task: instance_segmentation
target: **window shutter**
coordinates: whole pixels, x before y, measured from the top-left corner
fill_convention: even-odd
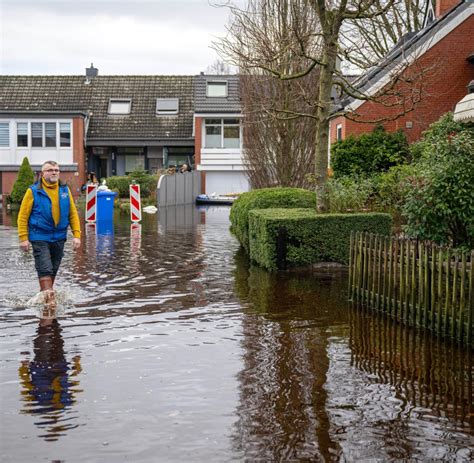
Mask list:
[[[0,147],[9,147],[9,124],[10,123],[6,122],[4,123],[0,123]]]

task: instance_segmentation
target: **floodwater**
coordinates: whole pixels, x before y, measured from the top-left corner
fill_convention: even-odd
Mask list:
[[[68,241],[57,287],[73,301],[59,318],[48,325],[40,324],[36,311],[25,303],[38,291],[31,255],[22,255],[18,249],[14,219],[3,214],[0,230],[0,459],[5,462],[59,461],[121,462],[326,461],[473,461],[472,352],[403,327],[346,303],[346,273],[268,273],[251,266],[228,230],[228,208],[218,207],[201,210],[190,207],[144,217],[141,227],[132,228],[126,216],[117,217],[113,231],[87,227],[80,252],[74,253]]]

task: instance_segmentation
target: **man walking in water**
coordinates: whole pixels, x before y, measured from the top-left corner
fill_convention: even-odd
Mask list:
[[[56,309],[55,295],[53,288],[55,278],[63,256],[63,250],[67,235],[68,226],[72,228],[73,237],[73,248],[77,250],[80,246],[80,220],[71,193],[67,185],[59,182],[59,165],[54,161],[46,161],[42,166],[40,180],[28,188],[22,201],[18,217],[18,231],[21,249],[26,252],[32,247],[41,291],[44,292],[45,305],[50,309]]]

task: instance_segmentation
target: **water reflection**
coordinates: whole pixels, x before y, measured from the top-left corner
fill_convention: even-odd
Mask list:
[[[361,370],[370,374],[373,381],[393,386],[395,393],[406,400],[406,408],[412,407],[420,408],[417,412],[428,416],[447,417],[465,427],[474,429],[474,415],[472,379],[472,352],[458,347],[449,342],[437,340],[434,336],[405,328],[398,324],[361,308],[353,307],[350,313],[350,333],[351,363]]]
[[[34,357],[33,361],[23,360],[19,369],[20,383],[22,389],[21,393],[23,405],[22,413],[38,416],[34,424],[43,431],[39,436],[48,441],[54,441],[65,435],[70,430],[78,426],[72,408],[76,400],[76,395],[80,392],[78,376],[81,371],[81,360],[79,355],[74,356],[70,362],[66,358],[64,350],[64,341],[61,334],[62,328],[57,319],[41,318],[33,344]]]
[[[336,457],[339,453],[337,442],[331,437],[329,420],[326,410],[327,393],[325,386],[329,362],[327,351],[328,339],[346,322],[347,316],[344,288],[340,279],[328,274],[289,273],[270,274],[258,268],[249,266],[245,256],[240,251],[236,256],[235,288],[240,297],[249,303],[246,317],[243,322],[243,368],[239,376],[240,402],[237,412],[239,418],[235,428],[234,441],[236,449],[244,454],[246,459],[268,461],[327,461]]]

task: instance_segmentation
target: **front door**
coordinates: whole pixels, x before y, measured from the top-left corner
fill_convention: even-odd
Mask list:
[[[108,175],[108,160],[107,158],[103,158],[101,157],[99,162],[98,177],[99,180],[104,177],[107,177]]]

